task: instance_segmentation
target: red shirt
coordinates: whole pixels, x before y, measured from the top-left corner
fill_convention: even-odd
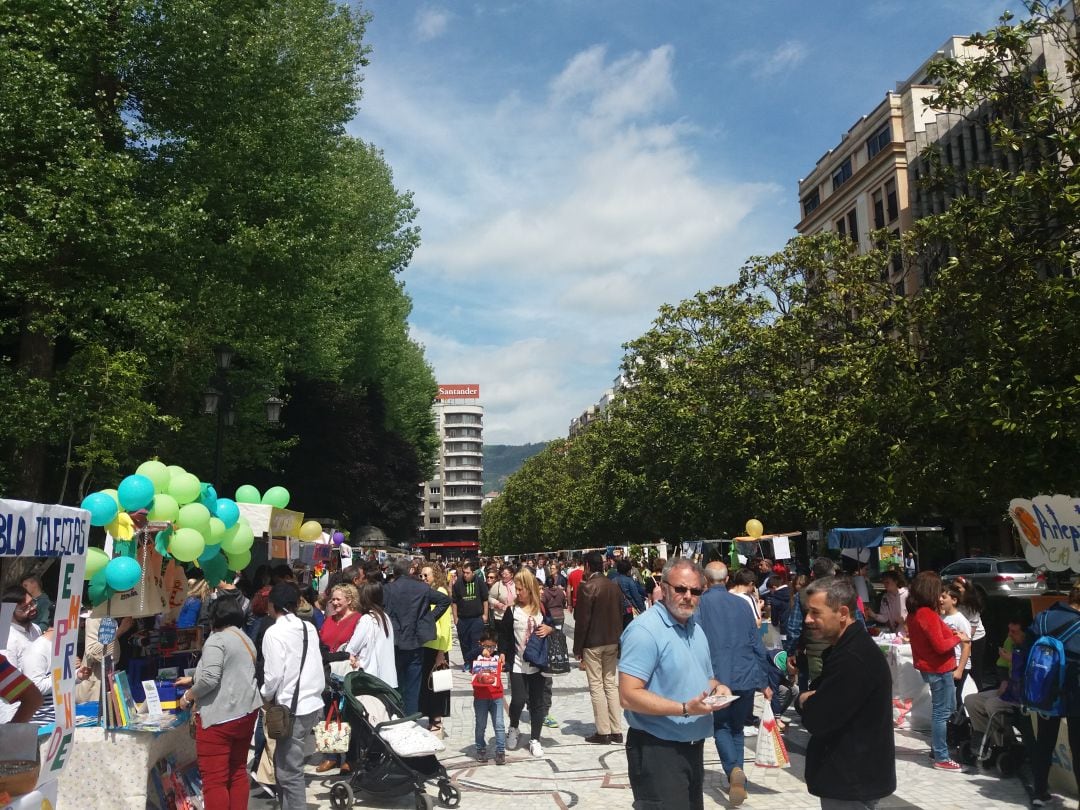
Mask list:
[[[330,615],[326,615],[323,625],[320,631],[320,639],[330,652],[335,652],[350,640],[361,614],[357,612],[353,612],[342,619],[336,619]]]
[[[907,625],[911,643],[914,667],[920,672],[935,673],[943,673],[953,671],[956,666],[954,651],[957,641],[952,629],[945,624],[938,613],[927,607],[920,607],[915,613],[908,616]]]
[[[581,567],[571,570],[567,577],[568,587],[569,604],[572,610],[576,603],[577,590],[583,576],[584,571]]]

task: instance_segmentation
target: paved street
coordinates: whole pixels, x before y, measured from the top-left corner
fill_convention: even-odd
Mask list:
[[[469,679],[457,667],[452,704],[453,716],[445,721],[447,749],[441,759],[462,794],[461,807],[505,810],[527,808],[629,808],[632,802],[623,750],[620,746],[596,746],[582,742],[594,730],[584,673],[578,670],[556,678],[552,713],[560,722],[559,728],[543,730],[544,757],[535,759],[523,748],[508,753],[506,766],[476,763],[473,758],[473,714]],[[909,732],[896,732],[898,792],[879,806],[885,808],[922,808],[967,810],[1028,807],[1028,797],[1018,779],[1006,780],[970,769],[960,775],[933,771],[927,758],[928,738]],[[752,765],[754,739],[748,739],[747,768],[750,795],[743,808],[796,810],[821,806],[807,793],[803,781],[803,759],[807,738],[795,718],[786,735],[793,766],[782,770],[759,768]],[[726,785],[712,741],[706,743],[706,807],[727,807]],[[328,805],[330,785],[337,779],[317,775],[309,768],[309,801],[323,807]],[[361,801],[357,806],[379,808],[412,808],[415,802],[411,795],[392,802]],[[270,802],[252,801],[252,807],[271,807]],[[567,631],[572,634],[572,619],[567,619]],[[319,755],[312,755],[308,762],[318,763]],[[461,661],[455,646],[452,660]]]

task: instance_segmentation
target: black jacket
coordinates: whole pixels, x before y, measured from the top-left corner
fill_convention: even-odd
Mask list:
[[[891,677],[886,658],[860,623],[854,623],[848,627],[835,645],[824,652],[822,675],[810,686],[817,691],[802,704],[803,725],[811,735],[806,757],[805,776],[808,791],[814,796],[850,801],[871,801],[890,795],[896,790],[896,780]]]
[[[384,609],[392,623],[395,635],[395,648],[405,650],[417,649],[436,637],[436,622],[452,603],[448,596],[411,577],[397,578],[384,587]]]

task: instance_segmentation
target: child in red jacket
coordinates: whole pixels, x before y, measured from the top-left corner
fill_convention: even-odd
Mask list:
[[[504,689],[502,679],[504,656],[498,653],[497,633],[493,630],[485,628],[480,637],[480,651],[472,662],[475,724],[476,759],[480,762],[487,762],[486,730],[489,715],[495,732],[495,765],[505,765],[505,749],[506,741],[503,706]]]
[[[961,633],[957,634],[945,624],[939,613],[943,588],[942,582],[937,572],[925,571],[916,576],[910,585],[907,603],[908,613],[907,625],[911,644],[914,665],[930,688],[932,703],[932,751],[935,769],[956,772],[961,771],[961,766],[950,758],[946,736],[946,725],[956,706],[956,692],[954,681],[956,662],[954,651],[958,641],[969,642],[970,638]]]

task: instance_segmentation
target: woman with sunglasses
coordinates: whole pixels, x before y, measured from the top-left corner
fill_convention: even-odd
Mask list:
[[[452,612],[448,610],[436,621],[436,638],[424,644],[419,705],[419,710],[428,717],[430,730],[440,736],[442,735],[442,719],[450,713],[450,691],[442,692],[434,692],[431,688],[431,674],[437,668],[441,669],[447,666],[451,640]],[[437,562],[423,564],[420,571],[420,580],[433,589],[449,596],[449,590],[442,565]]]

